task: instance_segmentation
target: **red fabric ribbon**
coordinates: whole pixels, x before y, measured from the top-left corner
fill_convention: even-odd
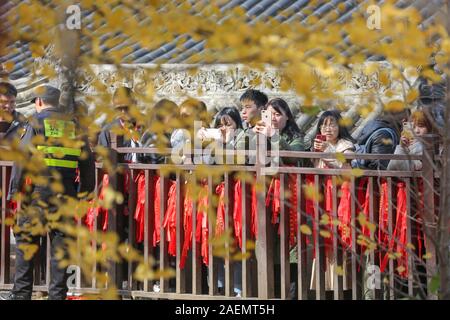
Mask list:
[[[165,213],[163,225],[164,228],[167,229],[167,241],[169,242],[168,251],[169,255],[176,256],[176,185],[175,181],[171,180],[168,195],[167,209]]]
[[[404,182],[399,182],[397,185],[397,202],[396,221],[393,236],[389,242],[389,252],[396,252],[401,255],[397,258],[397,263],[398,267],[403,267],[401,271],[397,270],[397,271],[402,278],[407,278],[408,272],[408,255],[406,250],[407,240],[406,242],[407,222],[406,193],[406,186]],[[389,258],[389,253],[386,253],[383,259],[382,263],[380,267],[381,272],[384,272],[388,262]]]
[[[289,225],[289,242],[290,246],[294,246],[296,242],[297,230],[297,206],[298,202],[297,195],[297,186],[296,182],[297,176],[294,174],[288,174],[288,188],[291,192],[290,196],[288,200],[288,206],[287,210],[289,217],[288,221]],[[279,177],[274,177],[271,182],[267,193],[266,200],[266,208],[271,206],[272,212],[272,217],[271,221],[273,225],[274,224],[279,223],[279,215],[281,211],[281,201],[280,188],[281,186]],[[278,233],[280,234],[280,227],[279,225]]]
[[[145,183],[145,175],[143,171],[142,171],[136,176],[135,181],[137,185],[137,201],[134,216],[136,223],[136,242],[139,243],[144,241],[144,234],[145,222],[144,218],[145,212],[145,194],[147,189]],[[149,217],[154,217],[154,226],[152,242],[154,248],[160,240],[160,177],[152,175],[150,179],[150,183],[153,187],[153,191],[154,197],[149,199],[154,202],[154,208],[153,212],[149,212]]]
[[[360,181],[359,185],[357,199],[358,197],[358,202],[360,205],[362,211],[358,212],[364,214],[366,218],[366,221],[369,221],[369,214],[370,196],[370,191],[368,187],[367,188],[368,182],[368,178],[362,178]],[[366,226],[361,226],[361,234],[368,238],[370,238],[370,229]],[[366,249],[366,246],[362,245],[361,246],[362,253],[364,253]],[[357,218],[358,214],[356,214]]]
[[[235,236],[238,241],[239,246],[242,250],[242,183],[240,180],[236,180],[234,184],[234,201],[233,214],[234,230]]]
[[[325,255],[328,256],[332,253],[333,245],[333,236],[332,238],[333,230],[333,226],[332,222],[333,218],[332,211],[333,205],[333,185],[331,176],[327,176],[325,180],[325,213],[329,216],[329,221],[328,225],[322,226],[325,230],[329,232],[329,237],[324,237],[325,251]],[[334,186],[336,188],[338,186]]]
[[[192,223],[193,209],[192,204],[193,206],[193,201],[190,194],[192,192],[187,187],[184,199],[183,223],[184,235],[184,240],[182,250],[179,267],[182,269],[184,268],[186,259],[189,251],[192,246]]]
[[[201,243],[201,254],[204,265],[209,265],[209,247],[208,238],[209,234],[208,217],[207,211],[208,205],[208,183],[203,183],[199,196],[197,210],[196,240],[199,243]]]
[[[103,218],[102,229],[104,231],[106,231],[108,227],[108,210],[102,207],[94,207],[93,202],[95,201],[91,200],[90,202],[90,206],[87,212],[84,222],[91,232],[95,231],[94,230],[94,222],[96,217],[98,218],[100,214]],[[108,174],[104,174],[102,180],[102,185],[100,189],[99,196],[100,201],[104,200],[106,190],[109,185],[109,178]]]
[[[380,187],[380,207],[379,212],[378,241],[380,248],[388,248],[390,240],[388,229],[388,215],[389,201],[390,201],[388,193],[388,187],[386,179],[382,179]],[[380,251],[380,262],[382,258],[382,253]]]
[[[338,229],[340,237],[342,243],[345,248],[351,248],[351,227],[352,229],[351,222],[351,198],[350,187],[349,182],[343,182],[341,189],[341,197],[338,208],[338,214],[339,224]]]
[[[233,193],[233,199],[229,202],[233,204],[233,222],[234,236],[238,243],[240,248],[242,248],[242,186],[240,180],[234,180],[231,186]],[[225,188],[224,181],[216,187],[216,192],[219,196],[218,206],[217,210],[216,223],[215,236],[221,236],[225,230]]]
[[[208,184],[204,180],[197,200],[197,211],[195,214],[196,221],[195,240],[196,242],[200,243],[202,260],[205,265],[208,265],[209,261],[209,256],[208,237],[209,233],[207,212],[208,204]],[[190,194],[191,192],[189,186],[186,190],[184,201],[183,221],[184,235],[184,240],[179,268],[184,268],[188,253],[192,246],[193,235],[192,224],[192,219],[194,215],[193,208],[193,200]]]
[[[215,232],[215,236],[219,236],[222,235],[225,230],[225,207],[224,196],[225,198],[224,191],[225,191],[224,182],[221,182],[216,188],[216,192],[219,196],[217,211],[216,220]]]
[[[137,176],[135,180],[137,184],[137,200],[134,218],[136,222],[136,242],[139,243],[144,241],[144,229],[145,221],[144,223],[145,207],[145,175],[141,170]]]

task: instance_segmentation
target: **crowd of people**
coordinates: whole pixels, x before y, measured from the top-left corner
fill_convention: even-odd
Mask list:
[[[256,161],[254,155],[239,156],[238,152],[231,158],[219,150],[238,151],[255,149],[259,139],[263,139],[270,150],[291,151],[308,151],[330,153],[404,154],[419,155],[424,152],[420,136],[436,132],[428,113],[418,109],[412,113],[407,109],[397,112],[387,112],[366,124],[358,136],[352,137],[340,111],[328,110],[321,113],[316,126],[317,133],[310,146],[305,143],[305,135],[298,126],[288,103],[281,98],[270,99],[261,91],[249,89],[239,99],[241,105],[225,107],[212,116],[202,101],[190,98],[178,105],[171,100],[163,99],[153,106],[149,126],[138,125],[131,115],[130,108],[137,105],[131,88],[121,87],[114,92],[112,104],[117,113],[116,120],[104,125],[95,143],[107,148],[112,148],[112,135],[116,127],[133,131],[131,135],[122,134],[118,147],[163,147],[172,149],[172,154],[129,152],[120,160],[128,163],[177,164],[206,164],[210,165],[233,164],[253,165]],[[126,173],[120,180],[126,197],[131,183],[136,183],[138,189],[134,215],[136,227],[136,243],[144,242],[144,219],[146,190],[153,189],[154,210],[150,214],[155,226],[153,233],[148,239],[155,248],[160,241],[168,241],[168,252],[170,256],[176,256],[176,192],[175,173],[169,176],[169,188],[166,195],[160,195],[160,176],[152,174],[151,187],[145,184],[145,176],[141,172],[133,182]],[[214,230],[208,230],[208,206],[212,201],[208,197],[208,183],[198,178],[194,183],[200,185],[200,192],[195,197],[189,183],[184,189],[183,220],[184,240],[179,268],[183,268],[190,250],[193,236],[200,245],[202,260],[206,269],[209,259],[208,242],[212,236],[221,236],[225,230],[225,190],[223,182],[217,184],[215,191],[219,199]],[[312,167],[323,169],[336,169],[357,168],[373,170],[421,170],[421,161],[379,160],[362,160],[344,161],[341,157],[312,159],[305,157],[278,157],[269,163],[281,166]],[[338,238],[345,249],[352,249],[351,228],[355,228],[355,222],[351,221],[349,184],[345,180],[337,186],[329,176],[323,179],[324,211],[319,214],[332,215],[333,202],[332,195],[333,188],[339,188],[338,209]],[[14,109],[17,90],[10,83],[0,83],[0,120],[2,145],[15,138],[27,139],[27,134],[19,134],[21,128],[30,128],[29,122]],[[386,223],[384,207],[389,199],[382,196],[380,202],[378,242],[390,249],[405,253],[396,263],[403,267],[399,275],[407,277],[406,241],[402,232],[407,223],[405,207],[397,206],[396,236],[401,239],[400,244],[386,237],[384,227]],[[230,215],[236,246],[242,247],[242,199],[242,181],[233,175],[230,180],[233,195]],[[297,234],[297,185],[296,174],[287,174],[287,184],[291,192],[287,200],[290,248],[295,251]],[[271,213],[271,223],[279,228],[281,208],[280,177],[275,173],[268,186],[265,204]],[[325,241],[326,271],[326,289],[333,289],[333,273],[337,263],[331,249],[332,241],[329,237]],[[258,213],[256,209],[256,188],[254,184],[248,190],[251,210],[250,228],[252,237],[257,240],[258,230]],[[103,222],[98,224],[104,230],[108,230],[107,211],[100,208],[91,208],[84,219],[86,225],[92,229],[94,217],[103,218]],[[28,298],[31,293],[30,285],[19,288],[20,279],[29,278],[29,265],[25,276],[16,278],[13,298]],[[358,201],[362,211],[368,213],[367,180],[361,179],[359,186]],[[316,213],[312,199],[307,199],[305,212],[311,219],[314,235],[318,228],[312,221]],[[18,178],[13,174],[8,199],[21,189],[22,178]],[[240,269],[237,261],[235,271],[235,292],[239,296],[241,288]],[[62,172],[69,170],[72,178],[75,167],[62,168],[50,160],[46,163]],[[46,105],[49,101],[47,96],[37,96],[33,103]],[[89,191],[91,182],[84,174],[92,169],[85,166],[81,173],[83,181],[87,181]],[[161,197],[167,197],[166,212],[161,212],[159,205]],[[67,291],[59,287],[53,298],[64,298]],[[160,239],[160,227],[166,228],[167,239]],[[127,238],[126,224],[123,218],[122,239]],[[224,278],[222,268],[219,272],[219,286],[223,286]],[[102,177],[103,191],[108,184],[108,174]],[[314,185],[314,178],[306,176],[305,185]],[[404,184],[399,186],[398,197],[404,197]],[[380,194],[386,194],[386,184],[381,183]],[[197,201],[197,212],[192,212],[192,201]],[[197,230],[192,230],[192,219],[197,219]],[[41,113],[37,106],[38,115],[43,119],[50,115]],[[370,237],[370,232],[363,227],[361,233]],[[199,154],[190,151],[198,148],[206,151]],[[380,257],[385,267],[387,254],[385,249],[386,256]],[[311,289],[315,288],[314,275],[311,279]],[[54,109],[57,102],[50,102]],[[418,233],[419,243],[423,237]],[[347,271],[344,265],[344,277]],[[79,159],[78,168],[82,167]]]

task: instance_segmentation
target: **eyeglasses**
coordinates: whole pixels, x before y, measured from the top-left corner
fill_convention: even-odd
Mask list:
[[[332,123],[328,125],[323,124],[321,127],[322,130],[323,128],[323,130],[327,128],[332,129],[337,129],[338,127],[339,126],[335,123]]]

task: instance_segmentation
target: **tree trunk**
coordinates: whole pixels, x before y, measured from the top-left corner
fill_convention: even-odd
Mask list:
[[[446,97],[445,120],[445,127],[443,141],[444,150],[443,153],[443,162],[441,186],[441,204],[439,221],[438,238],[438,251],[439,263],[440,285],[440,299],[450,300],[450,267],[449,254],[450,246],[449,239],[450,217],[450,152],[449,148],[450,144],[450,76],[447,74],[446,81]],[[450,34],[450,19],[447,18],[446,24],[448,34]],[[450,0],[447,0],[447,17],[450,12]],[[447,62],[447,73],[449,72],[450,68],[450,62]]]

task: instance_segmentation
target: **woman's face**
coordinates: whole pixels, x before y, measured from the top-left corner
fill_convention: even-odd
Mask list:
[[[181,127],[185,129],[190,130],[194,129],[194,123],[195,121],[199,121],[194,112],[193,108],[183,107],[180,110],[180,121]]]
[[[280,112],[279,112],[271,106],[269,105],[267,109],[268,111],[272,113],[272,126],[274,129],[278,129],[281,132],[286,126],[286,125],[288,118],[284,113]]]
[[[427,127],[420,123],[415,123],[414,126],[414,132],[416,136],[422,136],[429,133]]]
[[[339,132],[339,126],[336,119],[332,117],[326,117],[320,129],[321,133],[321,134],[326,136],[326,141],[329,142],[334,143],[337,141]]]
[[[219,126],[220,129],[224,129],[228,131],[231,130],[235,130],[237,129],[237,125],[233,119],[230,116],[226,115],[221,118]]]

